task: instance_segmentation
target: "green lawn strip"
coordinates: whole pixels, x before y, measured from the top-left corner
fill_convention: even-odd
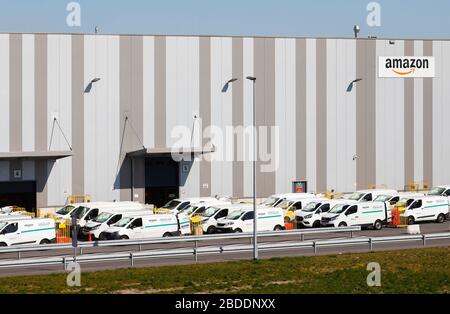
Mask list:
[[[82,273],[81,287],[71,288],[66,285],[66,274],[59,274],[0,278],[0,293],[228,293],[371,293],[449,293],[450,289],[450,248],[432,248],[426,249],[385,252],[350,254],[327,256],[280,258],[266,260],[229,262],[191,265],[125,269]],[[366,268],[369,262],[376,262],[381,265],[382,277],[382,287],[367,287],[366,278],[369,273]]]

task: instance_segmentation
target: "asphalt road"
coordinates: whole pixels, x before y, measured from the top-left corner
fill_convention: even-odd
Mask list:
[[[0,267],[0,276],[8,276],[42,274],[64,272],[63,265],[57,266],[34,266],[4,269]],[[182,265],[195,263],[194,256],[182,256],[180,257],[154,258],[134,261],[134,267],[142,267],[172,265]],[[230,253],[199,255],[197,263],[206,263],[248,259],[252,258],[252,252],[243,252],[239,253]],[[315,252],[310,248],[297,248],[293,249],[282,249],[274,251],[260,251],[260,258],[264,258],[295,256],[312,256]],[[336,247],[319,247],[316,254],[319,255],[336,254],[371,251],[367,244]],[[92,271],[130,267],[130,261],[115,261],[108,262],[82,263],[82,271]],[[406,228],[385,228],[381,231],[365,230],[353,233],[353,237],[377,237],[406,235]],[[378,244],[373,247],[373,251],[406,249],[423,247],[422,241],[415,242],[402,242],[391,244]],[[122,252],[137,252],[137,245],[127,247],[100,247],[83,249],[83,254]],[[59,250],[55,251],[45,251],[21,253],[21,258],[34,257],[63,256],[72,256],[74,250]],[[427,223],[420,224],[422,234],[450,232],[450,221],[443,224]],[[192,247],[193,243],[173,243],[162,245],[142,245],[142,251]],[[248,239],[207,241],[203,243],[199,242],[199,247],[240,244],[249,244]],[[351,237],[349,232],[306,236],[304,240],[338,239]],[[281,242],[299,242],[299,236],[280,236],[261,239],[260,243]],[[450,246],[450,240],[429,240],[426,247],[439,246]],[[0,260],[17,259],[17,253],[1,253]]]

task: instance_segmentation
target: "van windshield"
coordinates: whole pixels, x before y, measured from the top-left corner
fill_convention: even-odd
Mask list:
[[[231,220],[236,220],[240,218],[245,212],[246,211],[239,210],[241,211],[232,212],[227,218]]]
[[[392,197],[393,196],[385,195],[381,195],[377,196],[374,200],[374,201],[379,202],[385,202],[391,199]]]
[[[81,206],[77,208],[71,213],[71,217],[75,217],[76,219],[80,219],[91,209],[83,206]]]
[[[112,226],[119,227],[125,227],[128,223],[134,219],[133,217],[126,217],[128,218],[123,218],[120,220],[115,224]]]
[[[187,214],[185,215],[190,215],[197,210],[198,206],[189,206],[185,208],[180,211],[180,213]]]
[[[62,215],[66,215],[70,213],[75,207],[76,206],[71,205],[67,205],[65,206],[56,212],[56,214]]]
[[[321,204],[322,203],[316,202],[309,202],[311,203],[307,203],[309,204],[303,208],[302,211],[308,212],[312,212],[316,210]]]
[[[103,223],[107,221],[113,214],[105,212],[103,212],[94,219],[93,220],[94,222]]]
[[[366,194],[362,193],[356,192],[354,193],[348,197],[348,199],[353,200],[359,200]]]
[[[6,222],[0,222],[0,233],[2,229],[7,225],[9,224]]]
[[[167,209],[173,209],[177,207],[181,202],[176,200],[172,200],[170,201],[163,206],[162,208]]]
[[[294,202],[294,201],[285,200],[281,202],[277,205],[275,206],[278,208],[286,209],[290,207]]]
[[[440,196],[444,193],[445,189],[446,188],[436,187],[434,188],[433,188],[429,191],[428,195],[439,196]]]
[[[263,201],[263,205],[270,206],[274,206],[280,199],[281,198],[271,196],[271,197],[266,198],[264,202]]]
[[[337,204],[339,205],[335,205],[329,212],[330,213],[336,214],[340,214],[345,211],[348,207],[350,205],[341,204]]]
[[[204,217],[209,217],[207,218],[211,217],[220,210],[220,208],[214,207],[210,207],[206,209],[203,214]]]

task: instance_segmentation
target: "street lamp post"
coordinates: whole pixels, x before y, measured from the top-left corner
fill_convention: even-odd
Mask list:
[[[258,216],[256,210],[256,160],[257,156],[256,129],[255,91],[256,77],[249,76],[245,78],[252,82],[253,87],[252,118],[253,129],[252,133],[253,139],[253,158],[252,162],[253,180],[253,211],[254,215],[253,222],[253,259],[256,260],[258,259],[258,251],[257,234],[257,230]],[[237,78],[231,78],[225,85],[222,91],[226,92],[228,85],[238,80]]]

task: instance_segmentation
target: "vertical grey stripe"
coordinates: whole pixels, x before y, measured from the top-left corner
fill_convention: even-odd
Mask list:
[[[273,153],[271,150],[271,127],[275,126],[275,39],[271,38],[255,38],[254,43],[254,72],[257,79],[256,84],[256,127],[267,127],[267,153]],[[264,164],[260,161],[256,162],[256,193],[258,197],[263,197],[275,193],[275,172],[262,172],[261,166]],[[263,133],[258,130],[258,146],[257,153],[259,157],[262,152],[260,135]]]
[[[131,121],[134,131],[138,135],[132,135],[133,139],[131,149],[136,149],[143,148],[143,66],[143,36],[132,36],[131,68]],[[143,203],[145,200],[145,160],[144,156],[139,158],[135,158],[133,162],[133,201],[138,201]]]
[[[414,180],[414,79],[410,78],[405,78],[404,81],[404,141],[405,183],[406,184],[412,183]],[[404,46],[404,52],[405,56],[414,56],[414,41],[405,41]]]
[[[424,182],[432,186],[433,184],[433,78],[423,78],[423,105],[424,103],[423,112],[423,177]],[[423,52],[424,56],[433,56],[433,41],[424,41]]]
[[[166,148],[166,37],[157,36],[154,43],[155,47],[155,148]]]
[[[10,122],[10,128],[9,132],[10,138],[10,152],[18,152],[22,151],[22,34],[11,34],[10,37],[9,53],[10,57],[10,65],[9,78],[10,82],[9,86],[10,90],[10,105],[9,103],[10,110],[10,114],[9,118]],[[10,180],[12,181],[21,180],[14,178],[14,170],[22,170],[22,160],[14,160],[10,162]]]
[[[47,151],[48,147],[47,146],[47,35],[43,35],[37,34],[35,37],[35,146],[37,151]],[[37,208],[47,206],[48,194],[47,188],[48,170],[48,164],[46,160],[37,160],[35,163],[35,173],[37,197]]]
[[[296,179],[301,180],[306,180],[307,176],[306,153],[306,140],[307,136],[306,115],[306,46],[306,39],[297,39],[296,42],[296,115]]]
[[[84,35],[73,35],[72,38],[72,142],[74,154],[72,158],[72,193],[76,195],[84,195],[84,87]]]
[[[323,192],[327,190],[327,124],[325,123],[327,115],[327,44],[326,39],[317,39],[316,62],[316,120],[316,178],[317,182],[316,189],[319,192]]]
[[[376,98],[376,40],[370,40],[358,39],[356,44],[357,50],[356,78],[361,78],[364,80],[355,86],[356,94],[356,132],[357,136],[356,145],[356,152],[359,158],[356,162],[356,168],[357,188],[362,189],[366,188],[373,184],[376,184],[376,132],[375,128],[376,118],[375,110]]]
[[[133,165],[130,159],[125,157],[125,152],[142,148],[143,128],[143,40],[141,36],[121,36],[120,41],[120,139],[124,135],[123,139],[122,156],[123,161],[120,171],[120,200],[132,200],[144,202],[145,192],[145,160],[143,157],[133,159]],[[123,133],[124,124],[126,116],[128,119],[126,123],[125,133]],[[138,193],[138,198],[133,197]]]
[[[200,76],[199,81],[200,104],[199,105],[200,117],[202,120],[202,127],[204,131],[211,123],[211,82],[210,84],[211,76],[211,60],[210,37],[200,37],[199,58],[200,66],[199,72]],[[200,163],[200,196],[211,196],[211,163],[203,159]],[[203,137],[202,142],[203,147],[209,142],[209,139]]]
[[[234,83],[232,87],[233,92],[232,97],[233,104],[232,113],[233,127],[239,127],[244,125],[243,117],[244,113],[243,102],[243,85],[244,81],[243,74],[243,38],[233,38],[232,65],[232,77],[240,79]],[[244,196],[244,179],[243,175],[244,171],[243,154],[243,140],[235,138],[234,145],[234,156],[235,160],[233,162],[233,196],[240,198]]]
[[[132,65],[132,36],[121,36],[120,39],[120,131],[120,140],[123,141],[121,160],[121,165],[119,174],[120,178],[120,198],[122,201],[131,200],[131,160],[125,157],[125,152],[129,150],[132,142],[131,136],[132,132],[130,124],[132,123],[131,102],[131,88],[132,81],[131,77]],[[125,118],[128,117],[128,120],[125,125]],[[125,132],[124,131],[124,125],[125,127]]]

